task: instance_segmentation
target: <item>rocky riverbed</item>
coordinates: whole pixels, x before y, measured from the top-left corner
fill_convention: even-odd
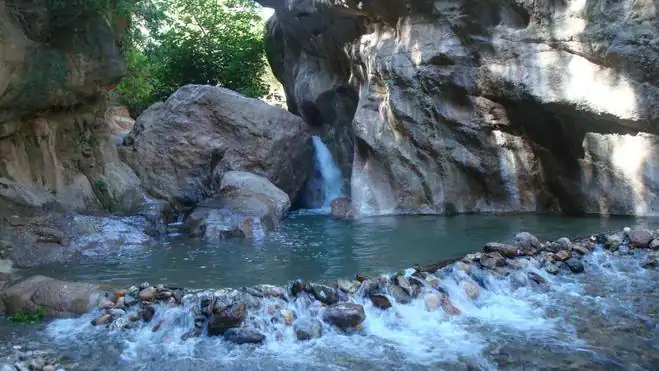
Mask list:
[[[208,359],[185,362],[188,357],[197,359],[211,343],[224,348],[234,358],[222,361],[232,369],[256,356],[258,368],[267,368],[275,357],[291,356],[285,348],[303,350],[332,348],[331,353],[344,355],[345,363],[335,368],[371,365],[373,355],[379,368],[396,362],[396,356],[380,354],[389,351],[402,357],[401,367],[437,366],[442,368],[464,360],[466,369],[496,369],[528,362],[544,367],[608,367],[614,369],[622,364],[629,369],[651,369],[658,364],[657,345],[659,296],[656,283],[659,260],[659,233],[627,229],[621,232],[596,235],[571,241],[565,238],[543,243],[529,233],[518,233],[513,244],[487,243],[482,252],[424,266],[416,266],[394,274],[369,277],[358,274],[353,278],[311,283],[298,279],[283,287],[269,285],[215,290],[189,290],[144,282],[128,288],[104,290],[93,301],[93,308],[81,317],[56,320],[43,329],[55,349],[64,341],[83,342],[111,342],[120,359],[134,367],[150,364],[144,357],[153,357],[151,365],[159,364],[166,352],[172,363],[186,369],[204,368],[216,361]],[[0,370],[58,367],[57,350],[24,352],[21,344],[17,351],[8,353]],[[618,319],[618,330],[627,331],[635,350],[620,344],[620,354],[614,356],[602,351],[614,332],[606,322],[618,317],[623,309],[628,311],[624,320]],[[533,357],[514,347],[520,341],[518,332],[525,333],[531,343],[540,342],[546,348]],[[77,361],[79,369],[109,369],[94,355],[88,363]],[[546,352],[562,353],[569,342],[574,342],[574,356],[565,361],[551,356]],[[370,355],[361,354],[347,345],[359,346],[362,342],[374,347]],[[454,354],[433,356],[442,347]],[[480,339],[469,338],[468,331],[480,332]],[[311,359],[322,364],[323,357],[316,354]],[[299,359],[291,365],[304,369]],[[485,332],[494,330],[501,331],[490,336]],[[152,353],[158,346],[163,354]]]

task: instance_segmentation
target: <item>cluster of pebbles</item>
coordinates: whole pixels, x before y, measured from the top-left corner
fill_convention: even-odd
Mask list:
[[[158,312],[173,307],[189,308],[194,319],[194,327],[181,337],[181,341],[200,336],[220,336],[234,344],[262,344],[268,336],[280,337],[283,328],[292,327],[298,340],[302,341],[320,337],[327,330],[348,333],[359,332],[366,317],[364,306],[371,304],[380,310],[388,310],[395,305],[411,304],[414,299],[422,299],[428,311],[440,311],[447,317],[461,315],[461,310],[453,304],[443,281],[447,276],[457,281],[468,299],[477,300],[489,277],[508,277],[517,285],[548,285],[548,279],[526,268],[530,265],[551,274],[579,274],[585,272],[583,257],[599,246],[612,254],[632,254],[638,249],[659,249],[658,234],[649,231],[625,229],[622,233],[601,234],[573,241],[563,238],[552,242],[542,243],[527,231],[517,234],[514,244],[487,243],[482,252],[473,253],[458,259],[451,259],[428,265],[415,267],[396,274],[368,277],[359,274],[352,280],[341,279],[324,282],[307,282],[297,279],[287,287],[264,285],[243,288],[193,292],[161,285],[152,286],[147,283],[124,290],[110,292],[98,303],[102,313],[91,322],[97,326],[105,325],[114,330],[125,330],[153,322],[153,331],[159,331],[164,320],[159,318]],[[649,270],[659,264],[659,252],[651,251],[644,255],[641,266]]]

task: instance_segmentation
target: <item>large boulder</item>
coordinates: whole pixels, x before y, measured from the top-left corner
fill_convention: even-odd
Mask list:
[[[217,194],[199,203],[195,209],[186,217],[185,226],[192,235],[212,239],[223,237],[245,237],[277,228],[291,206],[291,202],[287,194],[263,177],[242,171],[232,171],[226,173],[223,177]]]
[[[488,211],[563,211],[571,213],[633,214],[642,215],[656,214],[659,209],[659,163],[650,160],[659,155],[659,21],[656,2],[624,0],[613,3],[604,0],[555,2],[467,0],[443,1],[424,0],[306,1],[259,0],[276,11],[268,23],[268,57],[275,73],[285,87],[289,109],[303,118],[330,143],[337,158],[353,153],[351,184],[354,207],[378,213],[401,212],[446,213]]]
[[[33,276],[3,290],[0,294],[0,300],[5,304],[7,315],[20,312],[33,313],[43,308],[46,315],[59,316],[57,315],[83,314],[93,309],[103,294],[100,286],[92,284],[62,281],[43,276]]]
[[[194,205],[218,192],[220,184],[226,173],[236,170],[249,172],[263,176],[294,199],[303,186],[311,169],[313,156],[310,133],[301,119],[284,110],[220,87],[201,85],[188,85],[179,89],[164,102],[153,105],[138,118],[131,132],[124,140],[124,146],[119,150],[122,157],[136,172],[149,192],[162,198],[188,205]]]

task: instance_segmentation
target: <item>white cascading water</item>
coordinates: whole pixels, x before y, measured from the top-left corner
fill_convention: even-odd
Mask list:
[[[333,158],[331,153],[328,148],[318,136],[315,135],[312,137],[314,150],[314,162],[320,172],[322,179],[322,185],[323,207],[329,207],[331,202],[342,195],[342,178],[341,173]]]

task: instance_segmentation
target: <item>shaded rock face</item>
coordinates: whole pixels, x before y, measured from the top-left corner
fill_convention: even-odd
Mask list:
[[[578,214],[585,213],[650,215],[659,212],[658,168],[654,161],[659,131],[659,24],[655,1],[627,1],[611,4],[603,0],[551,2],[466,0],[444,1],[410,0],[393,3],[376,0],[357,2],[260,0],[263,5],[275,8],[276,14],[268,23],[270,65],[285,87],[290,110],[339,145],[329,146],[340,159],[352,147],[351,196],[361,214],[406,211],[445,213],[477,211],[561,211]]]
[[[230,171],[225,174],[220,184],[218,193],[212,197],[199,203],[193,211],[186,217],[185,224],[191,235],[203,237],[207,239],[215,239],[225,237],[247,237],[279,227],[280,222],[286,215],[291,205],[291,201],[286,193],[271,183],[266,178],[253,174],[240,171]]]
[[[136,172],[149,192],[159,197],[187,205],[193,205],[217,193],[224,175],[233,170],[250,172],[266,178],[293,199],[297,196],[310,172],[313,158],[310,132],[302,120],[286,111],[254,99],[248,98],[226,89],[211,86],[189,85],[181,88],[164,103],[153,105],[138,118],[131,132],[124,140],[124,145],[120,150],[122,157]]]
[[[19,312],[35,312],[42,306],[48,315],[83,314],[91,310],[97,303],[102,294],[101,289],[97,285],[82,283],[61,281],[43,276],[33,276],[3,290],[0,294],[0,299],[6,307],[6,314],[11,314]]]

